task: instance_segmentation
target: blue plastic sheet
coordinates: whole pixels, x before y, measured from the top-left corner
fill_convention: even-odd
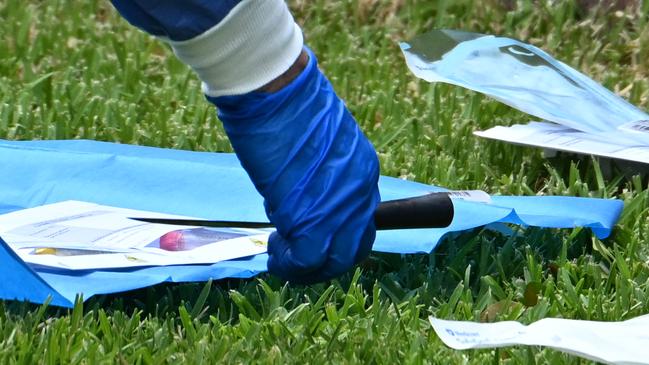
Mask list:
[[[261,199],[233,154],[194,152],[79,140],[71,141],[34,141],[26,142],[0,141],[0,163],[6,176],[0,182],[0,213],[67,200],[79,200],[120,207],[156,211],[212,219],[257,221],[266,219]],[[31,267],[22,262],[0,238],[0,269],[3,279],[0,283],[0,299],[23,299],[42,304],[49,294],[54,305],[72,306],[76,295],[82,293],[85,299],[95,295],[124,291],[148,286],[163,282],[183,282],[227,278],[248,278],[266,270],[266,255],[222,262],[211,265],[186,265],[132,269],[87,271],[70,271],[40,267]],[[442,229],[397,230],[378,232],[374,251],[401,253],[427,253],[433,251],[444,234],[475,228],[499,222],[544,227],[570,228],[579,226],[590,228],[600,239],[608,236],[623,207],[622,201],[569,197],[529,197],[493,196],[491,204],[455,200],[455,217],[450,227]],[[415,196],[446,189],[382,176],[379,184],[383,200]]]

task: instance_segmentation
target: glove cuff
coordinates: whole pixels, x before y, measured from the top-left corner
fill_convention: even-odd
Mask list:
[[[258,89],[283,74],[296,60],[303,48],[303,38],[301,30],[294,20],[284,0],[243,0],[231,10],[229,14],[215,26],[198,36],[185,41],[176,41],[166,40],[171,46],[179,59],[193,68],[203,83],[203,90],[206,95],[212,97],[244,94]]]

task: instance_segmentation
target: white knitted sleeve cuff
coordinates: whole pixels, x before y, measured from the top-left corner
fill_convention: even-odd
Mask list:
[[[218,24],[202,34],[185,41],[173,41],[167,40],[180,60],[192,67],[202,81],[205,94],[212,97],[243,94],[258,89],[281,75],[295,62],[302,50],[303,38],[301,30],[294,20],[284,0],[243,0],[231,10],[229,14]]]

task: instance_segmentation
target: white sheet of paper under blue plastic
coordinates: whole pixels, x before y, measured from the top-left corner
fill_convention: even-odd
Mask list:
[[[261,221],[266,219],[261,199],[233,154],[204,153],[77,140],[73,141],[38,141],[22,142],[0,141],[0,164],[3,168],[4,178],[0,180],[0,213],[73,199],[126,208],[147,210],[219,220]],[[200,281],[230,277],[248,278],[266,270],[266,255],[259,255],[245,259],[225,261],[212,265],[185,265],[136,269],[84,271],[77,272],[28,266],[18,259],[4,242],[0,242],[0,273],[4,279],[0,282],[0,298],[17,298],[41,303],[51,294],[55,305],[72,306],[76,294],[82,293],[86,299],[94,295],[124,291],[166,282]],[[428,253],[434,249],[445,234],[474,228],[498,222],[544,227],[588,227],[600,238],[608,236],[622,209],[622,201],[566,197],[527,197],[493,196],[491,204],[455,200],[455,217],[449,228],[384,231],[378,233],[374,247],[376,251],[402,253]],[[387,200],[422,195],[442,188],[381,176],[380,187],[383,200]]]
[[[602,140],[624,146],[649,145],[649,115],[645,113],[591,79],[567,65],[555,59],[537,47],[504,37],[450,30],[434,30],[400,44],[409,68],[418,77],[430,82],[445,82],[483,93],[517,109],[545,120],[557,123],[589,134]]]

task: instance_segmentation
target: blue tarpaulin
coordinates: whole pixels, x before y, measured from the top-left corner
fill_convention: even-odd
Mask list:
[[[68,141],[0,141],[0,162],[5,178],[0,180],[0,213],[68,200],[78,200],[119,207],[155,211],[218,220],[266,221],[262,200],[233,154],[194,152],[82,140]],[[80,293],[86,299],[94,295],[124,291],[166,282],[204,281],[210,278],[248,278],[266,270],[266,255],[205,265],[187,265],[114,270],[76,271],[29,266],[20,260],[0,238],[0,271],[4,277],[0,284],[0,299],[23,299],[41,304],[50,295],[54,305],[72,306],[76,295]],[[493,196],[490,204],[459,200],[455,202],[455,217],[450,227],[439,229],[396,230],[378,232],[374,251],[401,253],[428,253],[434,249],[445,234],[475,228],[497,222],[556,228],[589,227],[600,239],[608,236],[623,207],[622,201],[569,197],[535,196],[531,197]],[[383,200],[416,196],[446,189],[388,177],[380,177],[380,189]]]

